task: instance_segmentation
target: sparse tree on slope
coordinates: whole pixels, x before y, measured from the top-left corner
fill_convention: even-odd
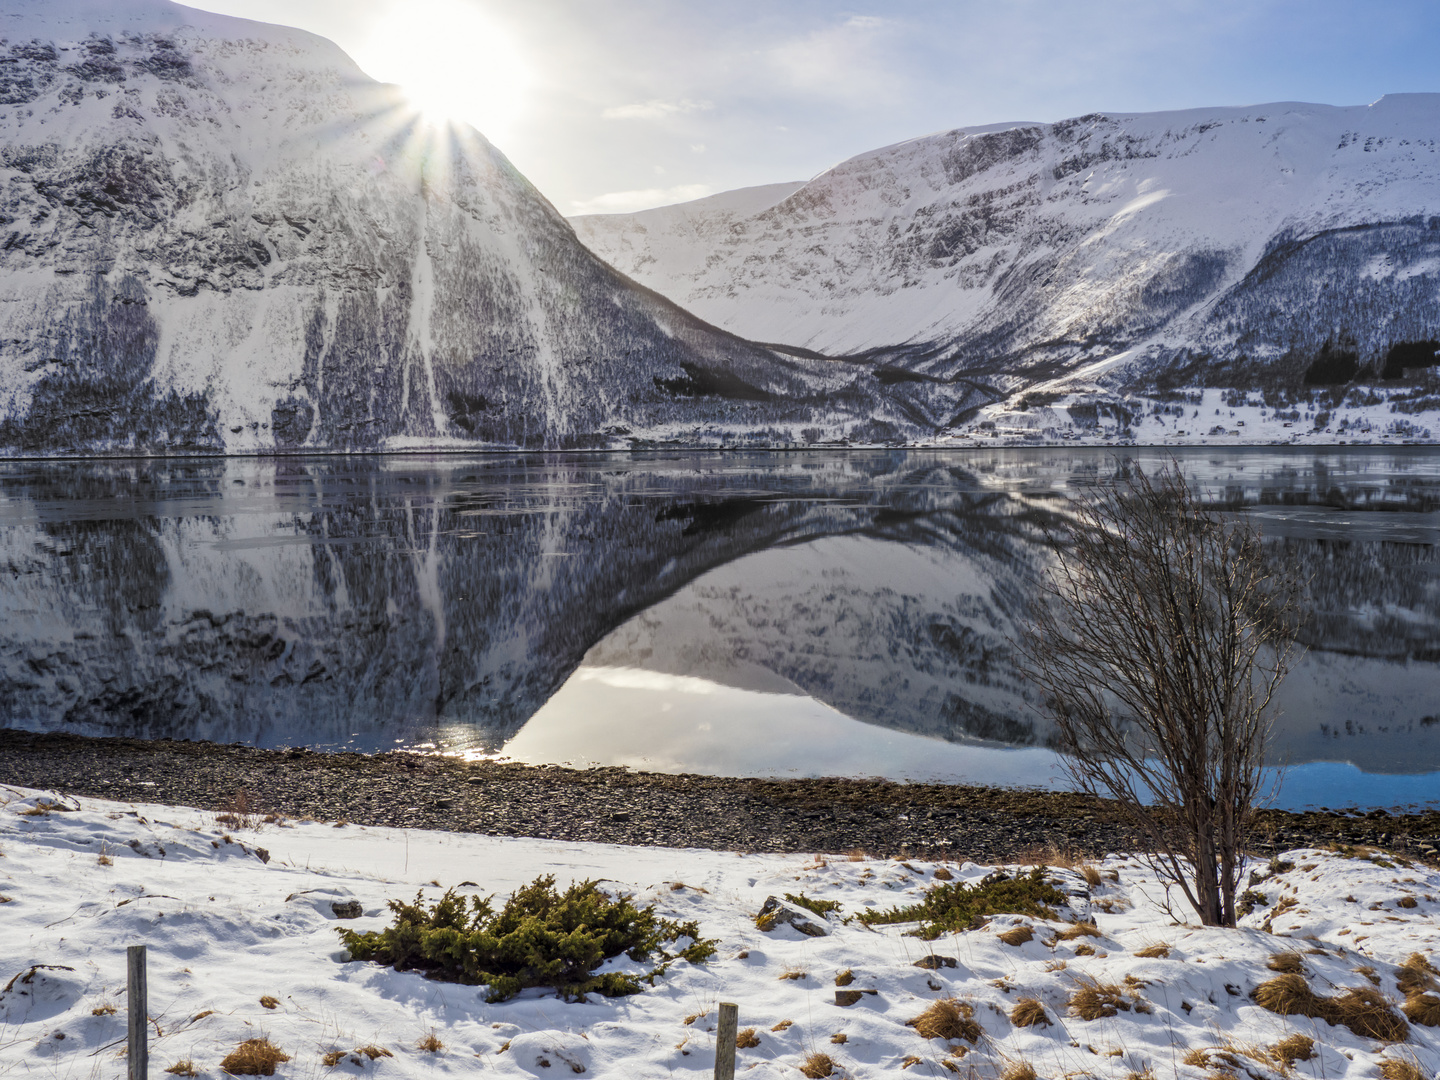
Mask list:
[[[1133,466],[1077,505],[1067,535],[1052,538],[1057,558],[1020,648],[1056,726],[1068,769],[1080,790],[1115,799],[1153,844],[1157,869],[1178,886],[1205,925],[1233,926],[1242,852],[1262,788],[1273,696],[1291,661],[1300,610],[1300,586],[1268,563],[1255,528],[1235,515],[1206,510],[1173,463],[1149,477]]]

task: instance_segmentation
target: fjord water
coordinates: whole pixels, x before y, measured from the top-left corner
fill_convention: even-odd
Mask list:
[[[1016,449],[25,461],[0,466],[0,727],[337,749],[419,748],[477,755],[725,774],[847,774],[1014,784],[1057,783],[1049,731],[1009,645],[1046,561],[1045,533],[1070,497],[1134,460],[1149,470],[1168,460],[1169,450]],[[1282,803],[1368,806],[1440,801],[1440,449],[1333,447],[1176,450],[1177,461],[1196,486],[1256,519],[1278,557],[1310,578],[1316,612],[1302,635],[1307,650],[1284,685],[1274,758],[1288,764]]]

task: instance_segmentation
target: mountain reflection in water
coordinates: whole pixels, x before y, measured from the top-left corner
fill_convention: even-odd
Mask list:
[[[819,772],[1047,783],[1054,778],[1049,729],[1033,709],[1008,645],[1045,561],[1044,532],[1071,495],[1113,473],[1125,457],[1156,468],[1169,452],[1071,449],[977,450],[6,462],[0,476],[0,724],[31,729],[362,749],[431,745],[452,751],[712,772]],[[1392,803],[1440,765],[1440,451],[1410,448],[1178,450],[1181,466],[1204,490],[1256,517],[1279,555],[1311,577],[1316,606],[1304,656],[1285,684],[1275,752],[1286,761],[1349,763],[1348,802]],[[1324,790],[1312,769],[1295,772],[1290,788]]]

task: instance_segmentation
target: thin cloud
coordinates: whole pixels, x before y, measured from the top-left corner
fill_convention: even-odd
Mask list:
[[[643,103],[635,103],[605,108],[600,115],[607,120],[627,120],[634,119],[647,120],[660,119],[670,116],[712,109],[711,102],[686,100],[676,101],[651,100]]]
[[[896,70],[887,54],[897,26],[890,20],[874,16],[852,16],[841,23],[820,29],[775,47],[769,53],[770,64],[793,88],[813,97],[849,103],[892,99],[905,81],[901,72]]]
[[[626,213],[702,198],[714,193],[714,188],[705,184],[687,184],[663,188],[650,188],[606,193],[588,200],[571,202],[571,215]]]

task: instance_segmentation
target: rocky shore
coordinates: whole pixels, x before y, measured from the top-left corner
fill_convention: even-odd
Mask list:
[[[755,779],[640,773],[618,768],[575,769],[459,760],[400,752],[377,755],[276,750],[188,741],[90,738],[0,730],[0,782],[76,795],[332,821],[580,841],[771,852],[846,853],[1000,861],[1055,852],[1079,858],[1139,849],[1143,842],[1113,804],[1070,793],[849,779]],[[1375,845],[1432,863],[1440,863],[1440,813],[1402,814],[1376,810],[1365,814],[1265,811],[1254,841],[1260,853],[1305,845]]]

